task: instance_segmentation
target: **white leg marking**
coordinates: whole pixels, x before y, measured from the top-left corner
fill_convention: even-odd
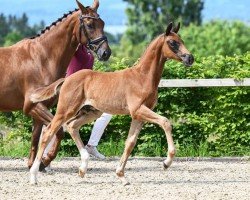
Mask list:
[[[31,184],[33,185],[37,183],[37,173],[38,175],[39,168],[41,161],[38,160],[36,158],[30,170],[30,184]]]
[[[86,149],[82,148],[80,151],[81,159],[82,163],[81,161],[81,166],[79,168],[79,175],[82,177],[84,177],[85,173],[86,175],[87,169],[89,158],[90,157],[89,154]]]

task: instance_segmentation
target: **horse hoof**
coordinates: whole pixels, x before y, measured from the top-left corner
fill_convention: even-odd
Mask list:
[[[79,173],[78,173],[81,178],[84,178],[85,174],[86,174],[83,170],[79,169]]]
[[[37,179],[36,178],[31,176],[30,181],[30,185],[37,185]]]
[[[123,186],[131,185],[129,184],[131,183],[127,181],[123,183]]]
[[[45,168],[48,167],[44,165],[43,162],[41,162],[39,167],[39,171],[42,172],[46,172]]]
[[[169,167],[170,166],[164,163],[166,162],[163,162],[164,171],[165,169],[166,171]]]
[[[30,185],[34,186],[37,185],[37,182],[30,182]]]

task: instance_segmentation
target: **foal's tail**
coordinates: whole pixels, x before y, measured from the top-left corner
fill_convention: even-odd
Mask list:
[[[62,85],[65,80],[65,78],[62,78],[60,79],[48,86],[37,88],[39,89],[34,90],[34,91],[30,96],[30,100],[34,103],[36,103],[44,101],[49,99],[58,95],[60,91],[60,89]]]

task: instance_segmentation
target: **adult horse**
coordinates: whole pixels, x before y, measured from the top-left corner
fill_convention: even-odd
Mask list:
[[[48,125],[54,116],[49,112],[48,108],[53,105],[55,100],[51,100],[41,103],[32,103],[29,98],[30,94],[37,88],[48,85],[57,80],[65,76],[66,70],[69,63],[79,44],[85,44],[96,53],[99,60],[106,60],[110,57],[111,51],[108,45],[107,39],[104,33],[104,23],[97,13],[100,1],[94,0],[92,7],[84,7],[81,3],[77,1],[79,9],[72,11],[60,18],[49,26],[44,29],[41,34],[33,38],[23,40],[12,46],[4,48],[0,48],[0,72],[1,76],[0,89],[0,111],[7,111],[23,110],[24,113],[32,117],[34,127],[32,137],[32,143],[28,165],[31,168],[36,155],[39,139],[43,124]],[[61,128],[57,134],[55,143],[51,151],[44,160],[47,165],[56,155],[63,133]]]
[[[82,70],[65,79],[64,83],[60,86],[56,83],[44,88],[39,89],[35,93],[31,95],[31,100],[35,102],[39,102],[50,98],[57,94],[53,92],[60,90],[60,92],[57,109],[55,116],[45,132],[34,163],[30,171],[30,182],[33,184],[37,182],[37,174],[39,166],[41,162],[43,152],[46,146],[56,132],[64,125],[68,130],[75,142],[80,152],[82,163],[78,171],[82,177],[86,173],[89,156],[83,144],[79,135],[79,129],[83,124],[87,123],[100,116],[104,112],[123,115],[130,115],[132,120],[127,140],[126,139],[125,149],[116,172],[117,176],[121,179],[124,184],[128,184],[124,175],[124,171],[127,160],[136,143],[137,138],[144,122],[148,122],[155,123],[161,126],[165,132],[168,145],[168,155],[164,163],[165,169],[171,165],[175,153],[175,149],[173,141],[170,121],[166,118],[152,111],[157,102],[157,90],[162,74],[165,61],[172,59],[183,62],[186,66],[190,66],[194,63],[194,58],[185,47],[181,38],[177,34],[180,26],[174,27],[171,22],[166,29],[166,33],[159,36],[153,40],[138,63],[132,67],[121,71],[103,73],[89,70]]]

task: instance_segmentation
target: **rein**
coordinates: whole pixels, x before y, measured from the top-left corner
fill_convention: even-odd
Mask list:
[[[86,47],[87,45],[87,48],[95,52],[96,53],[103,43],[107,41],[107,37],[104,35],[101,36],[96,38],[96,39],[91,40],[86,30],[85,23],[84,25],[84,20],[85,18],[96,19],[96,20],[100,19],[99,14],[98,17],[95,17],[87,15],[80,15],[79,19],[80,21],[80,27],[79,31],[80,41],[81,39],[82,31],[83,31],[88,41]]]

